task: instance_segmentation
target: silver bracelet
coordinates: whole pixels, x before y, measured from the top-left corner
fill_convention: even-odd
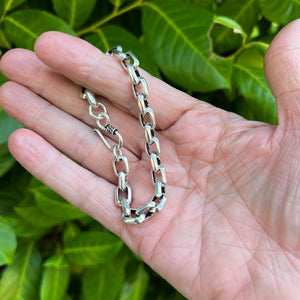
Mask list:
[[[123,54],[121,46],[116,46],[109,50],[106,54],[119,57],[121,60],[121,65],[127,70],[132,82],[133,94],[137,101],[140,113],[140,121],[145,133],[145,149],[151,163],[152,169],[151,171],[152,179],[155,189],[155,194],[149,202],[141,207],[136,209],[130,207],[132,195],[131,189],[127,180],[127,176],[129,173],[129,166],[127,158],[122,154],[123,138],[117,129],[110,124],[110,119],[105,106],[94,97],[93,93],[82,87],[81,98],[86,99],[89,104],[89,115],[96,120],[97,128],[94,129],[105,145],[113,154],[113,170],[118,179],[118,185],[115,192],[115,204],[122,207],[122,221],[128,224],[138,224],[149,218],[161,210],[167,198],[165,189],[166,183],[166,175],[165,168],[161,165],[160,154],[160,144],[158,139],[155,134],[155,118],[153,110],[149,106],[148,100],[149,92],[148,85],[145,79],[138,72],[139,61],[134,54],[129,51]],[[109,144],[102,132],[107,133],[105,135],[116,136],[118,140],[116,144],[112,146]],[[99,109],[103,111],[95,113]]]

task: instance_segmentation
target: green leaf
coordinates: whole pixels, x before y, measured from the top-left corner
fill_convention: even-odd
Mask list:
[[[263,67],[264,56],[267,50],[269,45],[261,42],[252,42],[244,47],[239,53],[237,56],[237,61],[238,63],[247,65],[263,69],[264,65]]]
[[[22,246],[17,250],[13,263],[7,267],[3,274],[0,284],[0,300],[11,300],[28,299],[33,300],[37,299],[37,294],[39,282],[41,260],[40,255],[34,247],[34,243],[32,242]]]
[[[282,24],[286,24],[300,16],[300,1],[298,0],[275,0],[271,1],[267,0],[260,0],[260,4],[262,13],[265,17],[271,21],[276,22]]]
[[[277,124],[277,114],[276,105],[274,97],[271,92],[265,79],[263,69],[254,67],[248,65],[237,63],[234,67],[234,72],[233,77],[234,81],[238,88],[240,92],[245,98],[248,101],[253,113],[254,118],[257,120],[267,122],[273,124]]]
[[[22,127],[22,125],[15,120],[4,112],[5,111],[0,110],[0,144],[6,143],[10,134],[17,129]]]
[[[197,6],[176,0],[156,1],[152,2],[145,2],[143,9],[143,25],[145,41],[151,51],[163,73],[175,83],[187,89],[204,92],[227,88],[231,88],[231,73],[233,60],[219,57],[211,52],[211,43],[208,34],[213,24],[214,16],[212,13]]]
[[[124,4],[124,3],[130,1],[128,0],[109,0],[109,2],[113,5],[118,8]]]
[[[148,51],[133,34],[130,33],[126,30],[121,27],[113,25],[109,25],[97,29],[95,32],[86,36],[85,39],[86,40],[104,52],[117,45],[121,45],[124,51],[132,51],[138,58],[140,62],[140,66],[154,76],[159,77],[159,73],[157,68]]]
[[[82,284],[83,300],[97,300],[99,299],[104,300],[115,300],[122,286],[124,274],[123,268],[114,262],[111,263],[97,267],[88,268],[84,273],[83,278]]]
[[[20,201],[22,196],[21,195],[10,183],[2,178],[0,182],[0,215],[6,216],[8,214],[12,213],[14,210],[14,206],[18,204]]]
[[[107,262],[113,258],[120,250],[123,244],[121,240],[117,237],[111,234],[100,232],[82,232],[73,239],[67,242],[65,246],[65,253],[70,260],[75,263],[79,265],[86,266],[90,266],[98,264]]]
[[[138,267],[134,280],[129,282],[126,281],[123,285],[122,291],[119,300],[141,300],[145,299],[146,294],[148,286],[149,279],[149,275],[148,274],[145,270],[142,264]]]
[[[45,228],[39,227],[34,226],[34,225],[29,223],[16,214],[12,214],[8,216],[6,216],[6,218],[9,222],[15,233],[18,237],[30,239],[35,239],[39,238],[49,231],[49,227]]]
[[[54,30],[64,32],[73,35],[75,35],[74,31],[63,21],[59,18],[45,11],[37,10],[32,10],[28,9],[14,12],[5,18],[4,23],[4,28],[6,36],[10,38],[10,40],[15,46],[32,50],[34,46],[35,41],[42,33],[47,31]]]
[[[68,222],[65,226],[63,232],[63,240],[64,244],[68,244],[72,241],[71,240],[75,238],[75,236],[79,234],[80,233],[80,229],[76,224],[72,222]]]
[[[263,59],[268,46],[266,43],[254,42],[245,46],[236,57],[236,62],[234,67],[233,80],[241,95],[243,95],[247,103],[245,108],[242,101],[238,107],[238,112],[244,112],[245,117],[253,116],[253,119],[266,122],[273,124],[277,124],[277,112],[275,99],[268,85],[264,76],[263,65]]]
[[[235,32],[240,34],[244,36],[246,36],[246,34],[243,29],[236,21],[225,16],[216,16],[214,19],[215,23],[218,23],[223,25],[234,30]]]
[[[26,1],[27,0],[1,0],[0,5],[0,14],[5,14],[9,11],[13,9],[22,3]]]
[[[9,42],[2,29],[0,29],[0,47],[2,48],[9,49],[11,48],[11,44]],[[0,86],[3,82],[2,83],[0,78]],[[1,75],[4,77],[2,74]]]
[[[14,165],[15,161],[15,160],[12,156],[9,151],[6,143],[0,145],[0,177],[1,177]],[[1,199],[0,198],[0,203],[1,203]],[[0,214],[1,212],[1,208],[0,209]],[[1,207],[1,204],[0,205]]]
[[[20,216],[29,223],[37,227],[48,228],[52,227],[60,223],[62,223],[62,219],[56,218],[45,213],[37,206],[36,206],[34,201],[28,200],[23,200],[16,208],[15,206],[15,210],[19,216]]]
[[[12,263],[14,254],[15,251],[17,246],[17,242],[15,233],[9,224],[9,222],[4,218],[0,216],[0,266]]]
[[[61,17],[63,19],[69,24],[71,28],[78,28],[84,24],[87,20],[93,11],[94,8],[97,1],[98,0],[52,0],[54,9],[57,15]]]
[[[44,269],[42,277],[41,287],[40,294],[40,300],[60,300],[64,299],[69,282],[70,277],[69,266],[68,261],[64,257],[59,255],[55,255],[46,260],[44,264]]]
[[[216,4],[214,0],[185,0],[185,2],[194,4],[206,9],[210,10],[210,11],[214,10],[215,6],[216,6]]]
[[[218,53],[227,54],[232,52],[241,46],[245,41],[247,37],[251,32],[253,28],[257,21],[259,12],[259,5],[258,0],[248,0],[244,1],[228,0],[224,0],[221,4],[216,12],[218,16],[226,17],[236,22],[236,24],[239,24],[242,29],[242,31],[235,26],[231,26],[225,23],[221,23],[225,26],[221,26],[217,24],[214,27],[211,32],[211,37],[213,38],[213,42],[214,50]]]
[[[248,35],[250,34],[254,26],[257,22],[259,13],[260,12],[259,7],[259,0],[247,0],[243,1],[229,0],[223,0],[216,13],[219,16],[225,16],[231,19],[240,24],[244,32]]]
[[[8,81],[8,80],[1,72],[0,70],[0,86],[4,83]],[[0,109],[0,117],[1,119],[1,115],[2,111],[0,107]],[[5,48],[4,45],[3,47]]]
[[[70,204],[60,196],[45,185],[42,185],[37,188],[30,189],[33,194],[35,201],[38,207],[46,214],[55,218],[55,219],[59,219],[63,221],[77,219],[85,217],[85,214]]]

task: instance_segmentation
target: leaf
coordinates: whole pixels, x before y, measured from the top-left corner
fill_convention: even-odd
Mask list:
[[[86,269],[83,276],[82,283],[82,291],[84,300],[99,300],[97,299],[106,300],[115,300],[122,286],[123,279],[124,275],[124,271],[122,267],[114,262],[97,267],[93,267]]]
[[[79,265],[86,266],[90,266],[107,262],[113,258],[120,250],[123,244],[121,240],[117,237],[111,234],[100,232],[83,232],[78,234],[75,238],[70,241],[67,241],[65,248],[65,253],[70,260],[75,263]]]
[[[238,55],[237,58],[238,63],[247,65],[263,69],[264,65],[263,67],[264,56],[267,50],[269,45],[261,42],[251,42],[251,43],[245,46]]]
[[[60,300],[64,299],[69,282],[70,277],[69,266],[68,262],[63,256],[55,255],[46,260],[44,264],[44,269],[42,277],[40,295],[40,300]]]
[[[24,200],[16,207],[15,208],[16,213],[29,223],[37,227],[48,228],[52,227],[60,223],[62,223],[62,219],[56,218],[45,213],[37,206],[36,206],[34,201],[28,200]]]
[[[277,114],[276,105],[274,97],[271,92],[265,79],[263,69],[254,67],[248,65],[237,63],[234,67],[234,72],[233,77],[234,81],[238,88],[240,92],[246,99],[249,103],[255,119],[261,121],[267,122],[273,124],[277,124]]]
[[[109,0],[109,2],[113,5],[118,8],[124,4],[125,3],[129,1],[130,0]]]
[[[5,111],[0,110],[0,144],[6,143],[10,134],[17,129],[22,127],[22,125],[15,120],[4,112]]]
[[[212,13],[197,6],[176,0],[156,1],[152,2],[145,2],[143,9],[143,19],[144,39],[156,60],[163,73],[173,82],[187,89],[205,92],[220,89],[230,88],[231,82],[232,59],[227,59],[219,57],[211,52],[211,42],[208,37],[208,33],[213,25],[214,17]]]
[[[0,29],[0,46],[1,48],[10,49],[11,47],[11,46],[2,29]],[[1,79],[0,80],[0,86],[3,83]],[[2,74],[1,75],[5,78]]]
[[[216,14],[219,16],[225,16],[231,19],[240,24],[244,32],[248,35],[250,34],[254,26],[257,22],[259,13],[260,12],[259,5],[259,0],[248,0],[244,1],[228,0],[224,0],[218,8]]]
[[[64,32],[73,35],[75,35],[74,31],[65,23],[59,18],[45,11],[37,10],[26,9],[26,10],[17,11],[12,13],[4,19],[4,30],[6,35],[15,46],[28,49],[33,50],[34,45],[35,41],[42,33],[47,31],[54,30]]]
[[[192,3],[201,7],[212,11],[215,6],[215,1],[213,0],[185,0],[185,2],[190,3]]]
[[[0,70],[0,86],[4,83],[8,81],[8,80],[1,72]],[[1,119],[1,115],[2,111],[0,107],[0,109],[0,117]]]
[[[97,1],[98,0],[52,0],[54,9],[57,15],[61,17],[63,19],[69,24],[71,28],[78,28],[84,24],[86,22],[93,11],[94,8]]]
[[[20,194],[14,187],[10,185],[8,181],[7,181],[2,178],[0,182],[0,215],[5,216],[10,213],[14,212],[14,206],[18,204],[19,203],[21,199],[21,195]]]
[[[277,124],[277,112],[275,99],[268,85],[264,76],[263,65],[263,61],[264,55],[267,49],[268,45],[258,42],[254,42],[247,45],[239,54],[236,58],[236,62],[234,66],[233,80],[241,95],[243,95],[248,104],[247,107],[242,108],[240,104],[237,110],[246,112],[246,115],[251,116],[256,120],[267,122],[273,124]]]
[[[0,266],[12,263],[14,254],[15,251],[17,246],[17,242],[15,233],[9,224],[9,222],[4,218],[0,216]]]
[[[19,216],[16,214],[10,214],[12,215],[6,216],[6,218],[9,222],[15,233],[18,237],[25,238],[35,239],[39,238],[49,231],[49,227],[45,228],[39,227],[34,226],[34,225],[27,222]]]
[[[80,229],[76,224],[72,222],[68,222],[65,226],[63,232],[63,240],[64,244],[68,244],[72,241],[71,240],[75,238],[75,236],[79,234],[80,233]]]
[[[117,45],[121,45],[124,51],[130,50],[136,55],[140,62],[141,67],[146,70],[154,76],[159,77],[159,73],[157,68],[155,64],[147,50],[134,35],[129,32],[121,27],[114,25],[109,25],[97,29],[95,32],[86,36],[85,39],[86,40],[104,52]]]
[[[55,219],[59,219],[63,221],[82,218],[82,217],[86,217],[84,213],[70,204],[60,196],[45,185],[42,185],[37,188],[29,190],[33,193],[35,201],[38,207],[46,214],[55,218]]]
[[[260,0],[260,5],[262,13],[265,17],[271,21],[276,22],[282,24],[286,24],[300,16],[300,1],[298,0],[275,0],[271,1],[267,0]]]
[[[217,25],[212,29],[211,36],[213,39],[213,43],[214,49],[217,53],[226,54],[230,53],[241,46],[245,41],[248,34],[249,36],[253,28],[257,21],[259,13],[259,5],[258,0],[248,0],[244,1],[228,0],[224,0],[221,4],[215,13],[219,16],[226,17],[234,21],[241,26],[243,34],[240,36],[240,32],[237,32],[234,27],[229,26],[223,23],[226,27]]]
[[[215,23],[218,23],[223,25],[234,30],[235,32],[240,34],[244,36],[246,36],[246,34],[241,26],[234,20],[224,16],[216,16],[214,19]]]
[[[142,264],[141,263],[135,275],[135,276],[134,280],[130,282],[125,281],[123,285],[122,291],[119,300],[141,300],[145,299],[146,294],[148,286],[149,279],[149,275],[148,274],[145,270]]]
[[[0,14],[5,14],[9,11],[13,9],[22,3],[26,1],[24,0],[1,0],[0,5]]]
[[[34,243],[31,242],[22,246],[17,250],[13,263],[7,267],[3,274],[0,284],[0,300],[11,300],[28,299],[33,300],[37,299],[37,295],[39,280],[41,260],[40,255],[34,247]]]
[[[0,177],[2,176],[14,165],[15,161],[15,160],[12,156],[9,151],[6,143],[0,145]],[[0,204],[1,202],[1,197],[0,199]],[[1,208],[0,209],[0,214],[1,212]],[[0,193],[1,195],[1,191]],[[1,206],[1,203],[0,205]]]

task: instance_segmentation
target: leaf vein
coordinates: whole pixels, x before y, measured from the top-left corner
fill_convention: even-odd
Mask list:
[[[37,35],[28,28],[24,26],[12,18],[10,17],[6,17],[6,21],[8,21],[15,25],[17,27],[18,27],[22,30],[27,33],[32,37],[35,39],[37,39],[38,35]]]

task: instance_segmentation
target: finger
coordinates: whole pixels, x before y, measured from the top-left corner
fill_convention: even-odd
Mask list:
[[[8,82],[0,87],[0,106],[10,115],[28,128],[32,129],[54,146],[85,167],[108,180],[115,183],[116,179],[113,173],[106,170],[112,170],[112,154],[104,145],[97,135],[95,135],[90,127],[62,111],[49,103],[28,89],[14,82]],[[128,151],[124,152],[132,166],[134,167],[133,163],[140,160]]]
[[[111,222],[111,220],[116,218],[120,213],[111,199],[114,192],[114,186],[102,178],[100,178],[77,164],[59,152],[47,142],[35,133],[26,129],[21,129],[16,131],[10,136],[8,145],[11,152],[16,159],[31,173],[37,178],[61,195],[73,205],[91,216],[115,233],[120,233],[120,222]]]
[[[2,58],[0,64],[1,71],[6,77],[27,87],[43,97],[64,111],[72,115],[76,118],[94,127],[96,126],[95,120],[88,114],[88,103],[80,98],[81,87],[75,84],[70,80],[60,74],[56,73],[39,60],[33,52],[22,49],[15,49],[6,53]],[[114,127],[118,128],[122,135],[125,141],[125,146],[132,152],[139,157],[144,148],[144,134],[140,127],[139,122],[133,117],[121,111],[112,104],[104,99],[100,101],[106,106]],[[126,131],[123,125],[126,124]]]
[[[265,72],[268,83],[277,101],[279,126],[288,129],[298,129],[300,124],[300,41],[300,20],[298,19],[285,27],[275,38],[272,42],[265,56]]]
[[[45,63],[56,71],[63,74],[78,84],[86,87],[107,98],[114,103],[121,106],[125,111],[129,110],[133,115],[137,116],[137,109],[135,101],[133,101],[133,93],[130,79],[122,67],[120,62],[117,58],[106,55],[90,44],[82,40],[62,33],[54,32],[48,32],[39,37],[35,45],[35,51],[38,57]],[[156,114],[158,127],[165,129],[172,125],[184,112],[191,108],[199,102],[191,97],[171,87],[142,70],[141,75],[148,81],[150,92],[149,101]]]

